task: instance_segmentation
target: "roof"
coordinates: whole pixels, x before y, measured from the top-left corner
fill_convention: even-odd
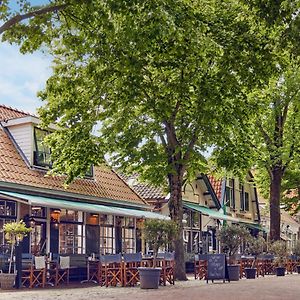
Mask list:
[[[163,188],[154,186],[154,185],[139,182],[138,179],[138,174],[134,174],[130,176],[128,176],[122,173],[119,173],[119,176],[125,181],[129,184],[129,185],[139,196],[147,201],[153,201],[155,200],[159,201],[167,199],[166,198],[166,194]]]
[[[222,187],[222,179],[217,179],[211,175],[207,175],[208,178],[212,186],[219,201],[221,201]]]
[[[65,176],[45,176],[46,172],[43,170],[29,169],[21,157],[10,139],[4,131],[0,129],[0,182],[22,185],[39,188],[45,190],[61,192],[68,192],[101,198],[114,200],[127,201],[132,203],[144,205],[145,203],[117,174],[108,167],[104,165],[98,167],[94,167],[94,179],[76,179],[69,185],[67,189],[63,186]],[[7,107],[3,105],[0,105],[0,121],[7,120],[13,118],[19,118],[28,115],[27,113]]]

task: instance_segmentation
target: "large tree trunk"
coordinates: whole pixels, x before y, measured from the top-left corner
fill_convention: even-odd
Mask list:
[[[272,169],[271,174],[272,172],[270,187],[270,240],[273,241],[280,240],[280,194],[281,190],[282,172],[281,168],[277,167],[277,168]]]
[[[187,280],[185,269],[184,253],[183,234],[183,225],[182,221],[183,217],[182,194],[182,188],[183,176],[179,170],[179,174],[169,174],[170,196],[169,207],[171,219],[177,223],[179,228],[178,233],[174,241],[175,253],[175,278],[178,280]]]

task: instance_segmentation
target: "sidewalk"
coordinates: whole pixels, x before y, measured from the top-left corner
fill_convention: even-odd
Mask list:
[[[28,289],[17,290],[6,292],[0,290],[0,298],[4,300],[90,300],[97,299],[106,300],[110,299],[119,300],[136,300],[140,299],[145,300],[179,300],[183,299],[192,300],[267,300],[280,299],[285,300],[300,299],[300,275],[294,274],[283,277],[268,276],[252,280],[243,279],[237,282],[226,283],[220,282],[209,282],[207,285],[205,281],[198,281],[191,279],[185,282],[176,282],[174,286],[161,287],[157,290],[142,290],[138,287],[129,287],[125,288],[119,287],[113,287],[105,288],[106,287],[78,285],[76,288],[48,288],[42,289],[38,288],[30,290]]]

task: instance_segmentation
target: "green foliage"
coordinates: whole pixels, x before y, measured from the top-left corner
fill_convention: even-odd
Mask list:
[[[231,258],[237,253],[240,248],[241,245],[249,239],[250,234],[248,230],[244,227],[236,225],[232,225],[228,226],[223,226],[217,234],[217,238],[221,243],[222,250],[228,254]]]
[[[178,232],[178,226],[174,221],[170,220],[163,220],[149,219],[145,221],[145,222],[143,230],[144,232],[146,241],[153,247],[154,255],[156,258],[159,248],[163,247],[165,248],[170,244],[171,244],[173,240]]]
[[[11,249],[9,267],[9,273],[11,273],[12,264],[14,248],[16,244],[22,241],[25,235],[26,236],[31,230],[31,228],[27,228],[26,225],[23,220],[18,221],[20,222],[12,222],[4,224],[3,227],[2,231],[3,231],[5,235],[5,239],[11,244]]]
[[[262,236],[255,237],[253,236],[249,236],[249,237],[247,240],[246,247],[246,251],[248,254],[256,256],[263,253],[266,248],[267,244],[265,240]]]
[[[275,254],[275,264],[279,267],[284,267],[287,259],[288,253],[287,249],[287,245],[285,241],[275,241],[270,245],[270,249],[271,253]]]
[[[27,228],[26,225],[23,220],[18,221],[20,222],[13,222],[7,223],[3,225],[3,231],[5,234],[5,238],[10,244],[14,245],[18,242],[22,241],[24,236],[26,236],[31,230],[31,228]]]

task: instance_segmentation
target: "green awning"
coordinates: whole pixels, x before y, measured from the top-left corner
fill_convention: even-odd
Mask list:
[[[267,230],[265,228],[261,227],[261,225],[257,223],[248,223],[240,222],[242,223],[246,226],[252,229],[256,229],[263,232],[267,232]]]
[[[4,191],[0,191],[0,195],[5,195],[11,197],[16,200],[23,200],[27,201],[29,205],[37,205],[46,207],[68,209],[75,210],[94,213],[107,214],[120,216],[124,216],[151,219],[169,219],[169,217],[161,214],[152,212],[128,208],[122,208],[113,206],[109,206],[97,204],[93,204],[84,202],[76,201],[71,201],[63,199],[52,198],[40,196],[24,194]]]
[[[199,212],[204,215],[206,215],[214,219],[218,219],[235,222],[239,222],[239,219],[226,215],[225,215],[221,212],[213,210],[207,207],[202,206],[194,203],[187,202],[183,202],[183,207]]]

